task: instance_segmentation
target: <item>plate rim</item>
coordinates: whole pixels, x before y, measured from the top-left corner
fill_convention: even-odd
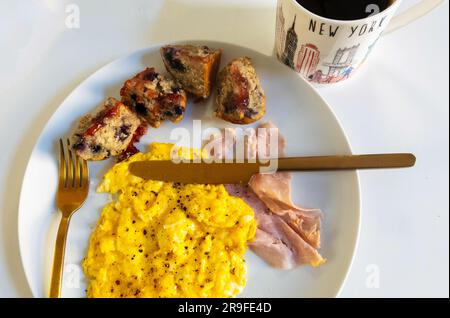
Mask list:
[[[38,298],[31,286],[30,279],[30,275],[25,265],[23,251],[23,240],[20,229],[20,220],[23,213],[23,196],[25,181],[29,172],[31,159],[36,149],[38,140],[40,139],[44,130],[60,108],[79,88],[82,85],[90,78],[105,68],[118,61],[126,58],[134,54],[152,49],[158,49],[162,46],[167,44],[208,43],[213,43],[218,47],[225,44],[231,46],[239,47],[257,54],[263,55],[269,58],[276,59],[275,54],[269,55],[265,54],[253,48],[226,41],[221,41],[202,39],[192,39],[188,40],[183,40],[167,42],[159,42],[136,49],[118,57],[108,62],[97,68],[94,72],[90,73],[75,86],[55,109],[44,125],[35,139],[33,147],[28,155],[27,163],[22,178],[17,211],[17,233],[19,245],[19,252],[21,265],[24,272],[27,284],[30,291],[34,298]],[[341,282],[339,287],[334,296],[335,298],[339,297],[347,281],[350,272],[353,266],[360,239],[361,223],[362,216],[361,211],[362,204],[361,199],[361,190],[360,175],[358,169],[351,172],[356,182],[356,204],[358,210],[356,214],[357,218],[356,222],[357,226],[351,254],[345,274]],[[343,135],[345,143],[352,155],[353,150],[345,130],[340,120],[331,106],[319,92],[317,88],[298,74],[299,80],[306,84],[315,96],[327,107],[337,124],[339,129]],[[284,67],[289,67],[278,61]]]

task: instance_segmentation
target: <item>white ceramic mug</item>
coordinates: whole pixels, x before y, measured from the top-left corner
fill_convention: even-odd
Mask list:
[[[316,85],[335,83],[349,78],[364,62],[381,35],[395,30],[413,21],[427,13],[444,1],[442,0],[423,0],[418,4],[398,15],[394,16],[402,0],[394,0],[390,6],[380,12],[366,11],[371,15],[366,18],[354,20],[336,20],[320,16],[309,11],[295,0],[278,0],[276,19],[276,29],[275,48],[278,59],[293,69],[309,81]],[[368,6],[366,10],[375,10],[375,8]]]

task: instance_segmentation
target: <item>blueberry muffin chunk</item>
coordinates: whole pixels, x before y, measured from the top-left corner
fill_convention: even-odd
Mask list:
[[[265,112],[265,94],[261,86],[255,70],[249,57],[242,57],[232,61],[218,74],[218,91],[216,99],[217,108],[215,113],[218,117],[235,124],[247,124],[255,122],[264,116]]]
[[[156,72],[154,68],[147,68],[130,79],[126,81],[121,89],[120,94],[122,97],[122,102],[130,107],[139,115],[147,121],[149,125],[156,128],[160,126],[161,122],[168,120],[173,122],[177,122],[181,120],[184,114],[186,106],[186,93],[180,88],[176,82]]]
[[[167,71],[178,81],[184,90],[196,97],[205,99],[209,97],[211,91],[211,87],[215,80],[220,62],[221,52],[219,49],[215,49],[205,46],[183,45],[168,45],[161,48],[160,52]]]
[[[132,141],[137,129],[141,126],[141,120],[136,114],[125,105],[119,101],[113,98],[108,98],[103,107],[95,116],[87,115],[81,119],[78,127],[72,138],[72,148],[80,157],[86,160],[102,160],[112,156],[119,155],[124,152]]]

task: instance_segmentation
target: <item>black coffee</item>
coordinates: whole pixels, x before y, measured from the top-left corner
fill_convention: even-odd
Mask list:
[[[382,11],[389,7],[395,0],[295,0],[301,5],[310,11],[320,16],[332,19],[343,20],[353,20],[365,18]]]

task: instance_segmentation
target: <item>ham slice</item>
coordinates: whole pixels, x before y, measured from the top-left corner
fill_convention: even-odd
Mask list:
[[[236,133],[234,129],[230,128],[224,128],[220,135],[213,135],[209,141],[204,145],[204,149],[211,159],[217,160],[228,159],[234,159],[234,149],[236,142]]]
[[[231,195],[242,198],[254,211],[258,226],[254,240],[248,244],[254,252],[271,266],[282,269],[290,269],[300,265],[308,264],[314,266],[318,266],[324,263],[325,259],[321,256],[317,250],[320,246],[321,211],[316,209],[305,209],[293,203],[291,196],[291,174],[283,172],[269,174],[258,174],[252,177],[248,185],[224,185]],[[270,146],[270,130],[258,130],[258,136],[253,135],[245,141],[245,156],[251,159],[259,157],[257,151],[264,151],[266,159]],[[278,156],[284,157],[285,141],[282,135],[278,133]],[[217,151],[214,156],[224,157],[228,149],[224,146],[221,151]],[[265,123],[258,128],[276,128],[273,124]],[[258,142],[266,144],[258,147]]]
[[[270,174],[258,174],[253,176],[249,183],[250,187],[253,191],[265,204],[272,213],[279,215],[307,242],[315,248],[320,248],[321,211],[316,209],[305,209],[294,204],[291,197],[291,182],[292,174],[284,172],[279,172]],[[252,140],[258,142],[265,141],[265,147],[257,147],[258,149],[265,148],[266,152],[271,146],[267,144],[271,141],[270,135],[271,129],[277,129],[272,123],[268,122],[259,126],[259,128],[267,128],[264,130],[258,130],[258,138]],[[278,152],[280,157],[285,156],[285,149],[286,143],[284,137],[278,132]],[[261,133],[266,135],[261,139]]]
[[[290,269],[299,265],[308,264],[314,266],[318,266],[326,262],[323,258],[312,245],[310,245],[296,229],[296,226],[292,227],[290,223],[297,222],[302,222],[300,218],[291,219],[272,213],[266,206],[248,186],[238,185],[226,185],[225,187],[230,194],[241,198],[254,210],[255,216],[258,223],[258,228],[254,240],[248,244],[253,252],[263,259],[271,266],[282,269]]]
[[[266,174],[258,174],[253,176],[248,184],[253,190],[273,212],[288,210],[292,209],[295,205],[292,203],[291,196],[291,174],[286,172],[276,172],[278,173]]]
[[[257,129],[257,134],[252,134],[245,141],[245,151],[247,155],[247,158],[254,159],[258,157],[258,151],[263,151],[264,157],[269,157],[270,151],[270,140],[277,138],[278,149],[278,153],[271,157],[283,157],[285,149],[286,142],[283,136],[278,132],[278,128],[270,122],[265,123],[260,125]],[[276,132],[277,136],[272,136],[272,132]]]
[[[258,174],[252,177],[248,185],[263,203],[264,202],[270,211],[280,216],[305,240],[315,248],[320,248],[320,236],[321,220],[322,214],[320,210],[316,209],[305,209],[298,206],[293,203],[291,197],[291,175],[281,172],[272,174]]]

